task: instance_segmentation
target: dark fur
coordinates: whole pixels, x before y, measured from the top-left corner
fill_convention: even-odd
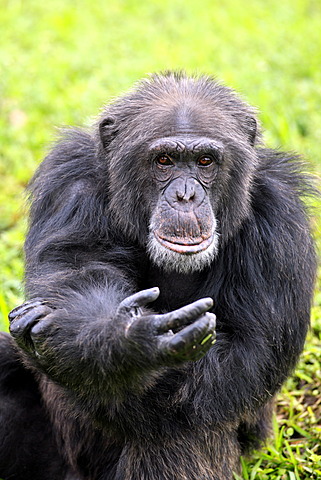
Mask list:
[[[30,186],[32,200],[30,228],[26,243],[26,297],[44,299],[52,311],[42,343],[42,353],[38,357],[22,343],[17,342],[27,351],[23,361],[31,370],[24,370],[11,345],[2,364],[1,403],[6,406],[1,428],[11,432],[5,443],[0,442],[0,478],[19,480],[61,479],[73,470],[79,473],[74,478],[90,480],[231,480],[233,471],[239,468],[239,455],[259,444],[268,433],[273,397],[296,364],[306,336],[315,271],[315,258],[305,209],[300,197],[310,193],[296,156],[266,149],[261,146],[253,111],[231,91],[208,78],[191,78],[168,73],[143,82],[131,93],[107,107],[93,133],[80,130],[68,130],[39,168]],[[186,117],[193,126],[193,133],[219,140],[225,145],[225,156],[212,189],[212,207],[219,224],[219,250],[211,266],[189,274],[166,272],[150,263],[146,250],[149,220],[156,204],[155,187],[150,176],[146,148],[150,141],[184,130]],[[167,312],[204,297],[212,297],[217,318],[217,342],[201,359],[176,365],[158,365],[155,359],[155,344],[142,334],[135,339],[136,349],[124,341],[114,318],[119,302],[132,293],[155,286],[160,287],[160,295],[147,311]],[[20,423],[30,422],[24,433],[20,433]],[[52,432],[56,433],[57,445],[53,445]],[[11,343],[4,336],[3,345]],[[10,375],[10,389],[5,383]],[[48,420],[42,401],[50,416]]]

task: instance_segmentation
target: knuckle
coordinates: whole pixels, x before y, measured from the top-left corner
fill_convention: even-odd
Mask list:
[[[180,334],[175,334],[172,338],[169,343],[169,349],[172,351],[178,351],[185,347],[187,340],[185,336],[183,334],[179,333]]]
[[[128,297],[126,298],[120,302],[119,307],[119,309],[124,309],[128,308],[131,304],[131,297]]]

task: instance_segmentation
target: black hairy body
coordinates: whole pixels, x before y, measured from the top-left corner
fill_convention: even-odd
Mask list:
[[[5,479],[164,480],[229,480],[239,468],[239,455],[259,445],[268,435],[273,398],[297,362],[307,333],[315,267],[315,256],[302,196],[311,192],[296,156],[263,148],[254,111],[227,88],[208,78],[169,73],[141,82],[134,91],[107,106],[93,131],[69,130],[43,161],[30,185],[31,199],[30,227],[26,242],[26,303],[10,312],[12,338],[5,334],[1,336],[2,368],[0,375],[1,423],[6,435],[0,446],[0,476]]]

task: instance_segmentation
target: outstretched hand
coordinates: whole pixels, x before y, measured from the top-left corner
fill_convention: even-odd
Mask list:
[[[126,298],[120,303],[117,314],[130,316],[126,326],[125,335],[128,340],[136,344],[138,348],[142,348],[145,343],[149,341],[157,347],[154,352],[154,359],[159,363],[170,365],[186,361],[194,361],[204,356],[214,343],[216,335],[215,331],[216,321],[216,316],[208,311],[213,305],[213,300],[209,298],[204,298],[176,310],[163,314],[144,314],[142,309],[148,304],[156,300],[160,293],[158,287],[138,292]]]

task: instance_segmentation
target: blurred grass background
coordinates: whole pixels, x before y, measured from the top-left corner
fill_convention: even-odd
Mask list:
[[[265,130],[265,139],[269,146],[299,151],[306,159],[319,184],[321,169],[320,139],[321,129],[321,0],[223,0],[106,0],[53,0],[49,2],[34,0],[0,0],[0,245],[0,327],[7,330],[7,312],[23,300],[22,284],[23,262],[22,246],[26,225],[26,214],[23,194],[26,184],[45,153],[59,126],[68,125],[89,125],[104,103],[129,88],[135,81],[148,73],[166,69],[176,69],[213,74],[240,93],[261,111],[260,118]],[[319,275],[312,315],[313,325],[300,365],[279,396],[274,440],[262,452],[243,462],[243,479],[321,479],[321,346],[321,299]],[[321,225],[320,203],[316,203],[312,220],[319,246]]]

